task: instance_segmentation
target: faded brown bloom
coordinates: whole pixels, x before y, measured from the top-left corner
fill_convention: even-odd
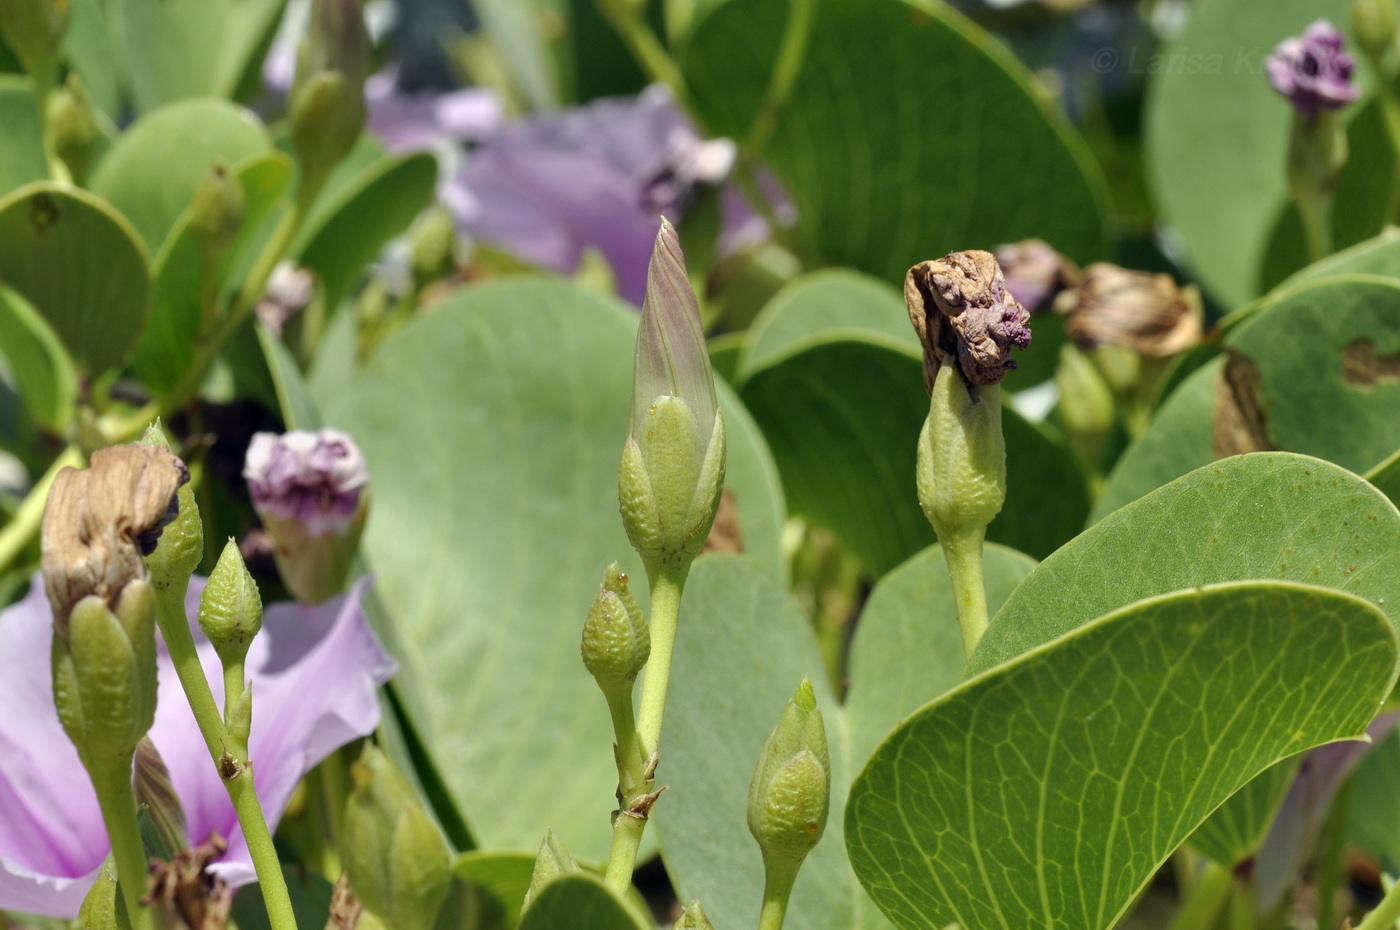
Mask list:
[[[955,358],[968,384],[997,385],[1015,366],[1010,349],[1030,346],[1029,314],[1006,289],[1003,274],[993,254],[983,251],[953,252],[942,259],[922,262],[910,269],[905,278],[905,296],[910,318],[925,350],[924,374],[926,387],[931,393],[939,366],[946,360]]]
[[[1130,270],[1108,263],[1096,263],[1085,269],[1083,280],[1076,289],[1062,293],[1055,303],[1056,312],[1067,314],[1066,331],[1079,345],[1089,348],[1101,345],[1121,346],[1145,355],[1163,357],[1181,352],[1200,341],[1202,330],[1199,292],[1193,287],[1179,288],[1170,275]]]
[[[154,551],[161,529],[178,514],[177,490],[190,479],[185,465],[166,447],[134,444],[106,448],[93,454],[89,469],[65,468],[56,476],[46,506],[42,531],[42,571],[58,629],[64,631],[73,606],[85,596],[96,595],[114,607],[127,583],[147,577],[143,557]]]
[[[995,258],[1003,272],[1007,290],[1031,315],[1050,308],[1059,293],[1078,284],[1081,275],[1077,265],[1042,240],[1034,238],[999,246],[994,251]]]

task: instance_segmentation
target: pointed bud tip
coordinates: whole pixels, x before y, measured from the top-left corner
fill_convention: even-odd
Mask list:
[[[810,713],[816,710],[817,706],[814,691],[809,678],[804,677],[792,700],[793,704],[806,713]]]

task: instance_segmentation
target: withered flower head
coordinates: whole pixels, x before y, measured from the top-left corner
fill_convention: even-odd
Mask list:
[[[1320,19],[1309,25],[1301,35],[1288,38],[1279,43],[1265,62],[1269,81],[1274,90],[1289,100],[1301,115],[1309,117],[1324,109],[1337,109],[1357,99],[1360,93],[1352,81],[1356,63],[1343,49],[1344,37],[1327,19]]]
[[[998,385],[1016,365],[1011,356],[1011,348],[1025,349],[1030,343],[1029,314],[1006,289],[1003,273],[992,253],[981,251],[952,252],[942,259],[922,262],[910,269],[905,278],[905,296],[910,318],[925,350],[924,372],[926,388],[931,392],[938,369],[944,361],[955,358],[969,385]]]
[[[1078,267],[1043,240],[1033,238],[996,247],[994,256],[1004,275],[1006,290],[1031,314],[1049,309],[1057,293],[1077,285],[1080,275]]]
[[[1178,353],[1199,342],[1202,332],[1200,299],[1195,287],[1179,288],[1170,275],[1130,270],[1108,263],[1097,263],[1085,269],[1083,280],[1076,289],[1062,293],[1055,303],[1056,312],[1067,314],[1066,331],[1079,345],[1088,348],[1103,345],[1121,346],[1145,355],[1163,357]]]
[[[64,630],[73,605],[88,595],[99,596],[114,606],[129,581],[147,577],[143,557],[154,551],[162,529],[178,514],[177,490],[190,479],[186,466],[168,448],[152,445],[125,445],[102,449],[92,455],[89,469],[64,468],[55,478],[47,501],[42,530],[42,571],[57,626]]]

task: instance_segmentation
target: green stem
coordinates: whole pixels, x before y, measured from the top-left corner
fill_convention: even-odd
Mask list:
[[[1378,906],[1365,917],[1355,930],[1393,930],[1396,923],[1400,918],[1400,882],[1396,882],[1390,888],[1382,899]]]
[[[1321,930],[1330,930],[1335,921],[1334,904],[1337,889],[1341,882],[1342,862],[1349,817],[1351,789],[1351,780],[1347,779],[1339,791],[1329,814],[1324,834],[1320,873],[1317,887],[1318,905],[1317,927]]]
[[[779,124],[785,105],[804,63],[814,20],[815,0],[790,0],[787,22],[769,82],[742,147],[749,159],[756,159]]]
[[[226,729],[230,722],[228,715],[240,700],[246,686],[243,662],[226,664],[223,669],[225,699],[224,704],[224,719]],[[239,745],[234,751],[246,754],[246,747]]]
[[[1215,920],[1222,908],[1233,884],[1233,877],[1229,869],[1214,862],[1209,862],[1204,872],[1185,898],[1167,930],[1206,930],[1214,925]]]
[[[609,858],[604,877],[605,884],[620,894],[625,894],[631,885],[637,855],[647,820],[624,810],[617,813],[613,825],[613,835]]]
[[[157,622],[176,672],[214,764],[219,771],[235,810],[249,848],[273,930],[296,930],[296,923],[284,875],[253,785],[253,767],[248,759],[233,759],[234,776],[225,775],[225,759],[236,747],[228,732],[199,659],[184,609],[187,581],[179,583],[156,589]]]
[[[1233,882],[1231,893],[1230,920],[1230,930],[1255,930],[1256,918],[1256,895],[1251,881],[1246,878],[1240,878]]]
[[[758,930],[780,930],[783,925],[792,889],[801,864],[801,859],[795,862],[765,857],[765,882],[762,907],[758,923]]]
[[[113,858],[132,930],[152,930],[153,925],[150,911],[140,903],[147,895],[149,870],[147,859],[141,839],[131,778],[129,759],[125,766],[116,766],[104,773],[90,772],[96,791],[103,820],[112,846]]]
[[[70,185],[74,182],[67,165],[58,156],[51,129],[51,123],[48,117],[48,102],[54,87],[53,69],[48,69],[32,75],[42,146],[51,179],[59,184]]]
[[[695,117],[694,108],[691,104],[689,93],[680,70],[644,17],[629,8],[627,4],[613,0],[599,0],[599,9],[609,21],[642,69],[651,79],[666,84],[677,105]]]
[[[1295,189],[1295,199],[1303,225],[1310,263],[1318,261],[1332,253],[1332,195],[1316,188],[1306,189]]]
[[[951,578],[958,621],[961,628],[966,655],[970,657],[988,625],[988,613],[983,576],[983,546],[986,528],[982,525],[965,525],[940,536],[940,542]]]
[[[77,445],[69,445],[54,461],[22,502],[11,521],[0,530],[0,570],[7,568],[23,552],[40,528],[49,490],[57,473],[67,466],[82,467],[84,459]]]

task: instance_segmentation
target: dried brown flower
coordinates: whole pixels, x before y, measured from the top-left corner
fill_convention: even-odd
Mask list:
[[[1067,314],[1066,331],[1081,346],[1115,345],[1128,348],[1143,355],[1162,357],[1178,353],[1200,341],[1202,330],[1200,297],[1195,287],[1179,288],[1170,275],[1130,270],[1108,263],[1096,263],[1085,269],[1082,282],[1076,289],[1062,293],[1055,303],[1056,312]]]
[[[1011,348],[1025,349],[1030,343],[1029,314],[1006,289],[1002,272],[993,254],[983,251],[953,252],[942,259],[923,262],[908,270],[904,290],[910,318],[925,350],[924,374],[926,387],[931,393],[938,369],[945,360],[956,359],[968,384],[998,385],[1009,371],[1017,367],[1011,357]]]
[[[1033,238],[999,246],[994,251],[995,257],[1004,274],[1006,289],[1031,315],[1049,309],[1058,293],[1078,285],[1081,274],[1076,264],[1042,240]]]

